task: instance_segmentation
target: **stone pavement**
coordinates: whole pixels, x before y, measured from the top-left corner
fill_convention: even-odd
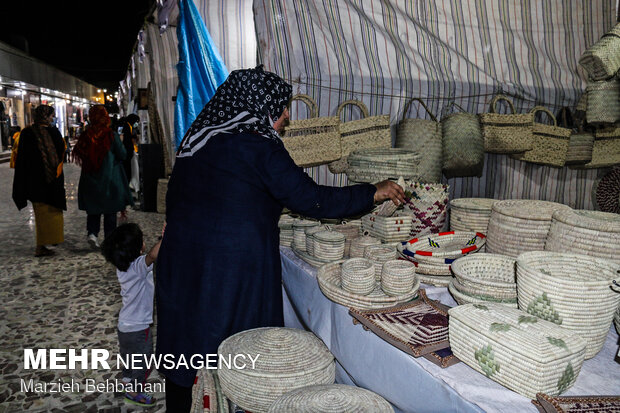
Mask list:
[[[6,162],[0,166],[0,413],[11,412],[165,412],[163,394],[153,393],[159,402],[151,408],[138,407],[124,402],[122,394],[113,392],[86,393],[84,388],[85,380],[90,377],[98,383],[122,377],[114,362],[110,364],[110,370],[24,370],[24,348],[43,348],[108,349],[111,354],[111,362],[115,361],[118,348],[116,329],[117,318],[121,305],[120,289],[114,267],[105,261],[99,252],[91,250],[86,241],[86,214],[77,208],[77,187],[80,170],[73,164],[64,165],[68,208],[64,215],[65,243],[53,248],[57,253],[53,257],[34,258],[34,217],[31,205],[19,212],[11,199],[13,171]],[[129,221],[138,223],[144,231],[147,248],[153,245],[160,233],[164,218],[161,214],[130,210]],[[74,381],[80,384],[80,392],[48,393],[22,392],[21,379],[42,382]],[[156,371],[149,377],[149,382],[162,382]]]

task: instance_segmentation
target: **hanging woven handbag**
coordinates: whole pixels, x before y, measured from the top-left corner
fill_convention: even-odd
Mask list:
[[[506,154],[521,153],[532,149],[533,127],[534,113],[516,114],[513,102],[503,95],[496,95],[490,103],[490,112],[479,115],[484,140],[485,152]],[[502,114],[496,113],[496,105],[499,100],[503,100],[508,103],[511,110],[511,114]]]
[[[620,68],[620,23],[617,23],[609,32],[602,36],[600,40],[586,50],[579,59],[579,63],[583,66],[593,80],[602,80],[613,76]]]
[[[592,158],[590,162],[582,166],[584,168],[601,168],[613,166],[620,164],[620,127],[608,127],[610,128],[600,129],[595,132],[592,153]]]
[[[614,78],[601,81],[589,81],[586,88],[587,94],[587,101],[586,118],[588,123],[593,125],[602,126],[606,124],[614,123],[620,119],[620,81]]]
[[[331,173],[343,173],[347,168],[347,158],[351,151],[359,149],[380,148],[391,148],[391,135],[389,115],[370,116],[367,107],[361,101],[355,100],[347,100],[339,105],[337,111],[337,117],[341,120],[341,113],[343,108],[348,105],[356,105],[360,110],[362,115],[360,119],[346,122],[341,122],[339,128],[341,140],[341,159],[331,162],[328,167]]]
[[[533,163],[558,167],[564,166],[570,141],[571,129],[561,127],[557,126],[557,121],[554,115],[547,109],[541,106],[536,106],[529,112],[533,114],[540,111],[546,113],[553,122],[553,126],[548,124],[534,122],[533,127],[533,149],[524,153],[511,155],[512,158]]]
[[[453,101],[445,108],[447,109],[453,106],[459,108],[462,112],[443,116],[441,121],[442,131],[443,174],[448,178],[460,176],[474,176],[481,177],[484,164],[484,143],[477,115],[468,113],[460,106]]]
[[[437,183],[441,181],[442,167],[442,137],[440,125],[436,118],[422,100],[418,98],[411,98],[404,107],[403,116],[397,130],[395,147],[410,150],[420,155],[418,176],[421,182]],[[419,102],[429,115],[431,119],[404,119],[413,101]]]
[[[284,145],[297,165],[303,167],[314,166],[331,162],[341,157],[341,149],[338,117],[318,117],[318,108],[315,101],[309,95],[299,94],[292,97],[291,101],[298,100],[306,104],[310,111],[311,115],[310,119],[295,120],[291,120],[289,124],[285,129],[284,135],[282,138]]]

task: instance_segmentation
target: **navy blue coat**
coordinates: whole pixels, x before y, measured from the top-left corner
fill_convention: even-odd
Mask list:
[[[190,356],[194,354],[215,354],[220,343],[230,335],[252,328],[283,325],[278,219],[284,206],[307,217],[334,218],[357,215],[371,209],[376,188],[368,183],[342,188],[319,186],[299,167],[295,165],[282,143],[256,134],[220,134],[210,139],[204,147],[190,158],[177,158],[169,183],[166,201],[167,226],[156,266],[157,333],[157,353]],[[193,383],[196,371],[189,369],[170,370],[160,369],[164,375],[178,385],[190,387]]]

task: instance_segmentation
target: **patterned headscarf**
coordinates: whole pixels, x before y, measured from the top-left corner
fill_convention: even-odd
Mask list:
[[[279,135],[273,127],[274,122],[279,118],[287,106],[292,94],[292,87],[286,82],[274,73],[264,71],[262,65],[252,69],[245,69],[233,71],[223,84],[219,86],[214,96],[206,105],[192,124],[182,141],[177,152],[177,157],[190,157],[206,144],[211,137],[220,133],[227,133],[231,134],[253,132],[259,133],[267,138],[279,140]]]
[[[73,153],[75,162],[82,167],[83,172],[92,173],[98,172],[102,165],[105,157],[110,149],[113,139],[113,133],[110,127],[111,121],[107,111],[103,105],[96,105],[91,107],[88,114],[89,120],[89,126],[80,136],[74,148]]]

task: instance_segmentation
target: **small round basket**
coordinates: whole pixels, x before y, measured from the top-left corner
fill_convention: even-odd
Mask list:
[[[479,253],[460,258],[452,263],[452,270],[457,280],[464,286],[470,286],[478,289],[483,292],[485,289],[512,292],[516,293],[516,261],[514,258],[497,254],[483,253]]]
[[[268,412],[271,413],[340,413],[345,412],[368,413],[388,413],[393,412],[391,405],[384,399],[380,396],[368,390],[362,388],[340,384],[334,384],[332,385],[318,385],[310,386],[291,391],[278,399],[271,407]]]
[[[614,279],[619,277],[620,265],[607,260],[576,254],[534,251],[521,254],[517,260],[517,287],[519,308],[533,315],[553,322],[582,336],[587,341],[586,359],[591,358],[599,352],[604,343],[615,313],[620,303],[620,293],[612,288]]]
[[[381,287],[385,293],[391,296],[396,296],[404,294],[411,290],[415,282],[415,265],[409,261],[395,259],[387,261],[383,265],[381,277]]]
[[[224,358],[239,355],[247,356],[242,359],[249,363],[248,357],[256,358],[254,368],[237,369],[233,362],[230,368],[223,366],[218,370],[222,390],[226,397],[245,410],[256,412],[267,412],[271,405],[282,395],[297,388],[318,384],[333,384],[335,379],[335,365],[334,358],[323,342],[312,333],[297,329],[285,328],[258,328],[237,333],[223,341],[218,349],[218,354]]]

